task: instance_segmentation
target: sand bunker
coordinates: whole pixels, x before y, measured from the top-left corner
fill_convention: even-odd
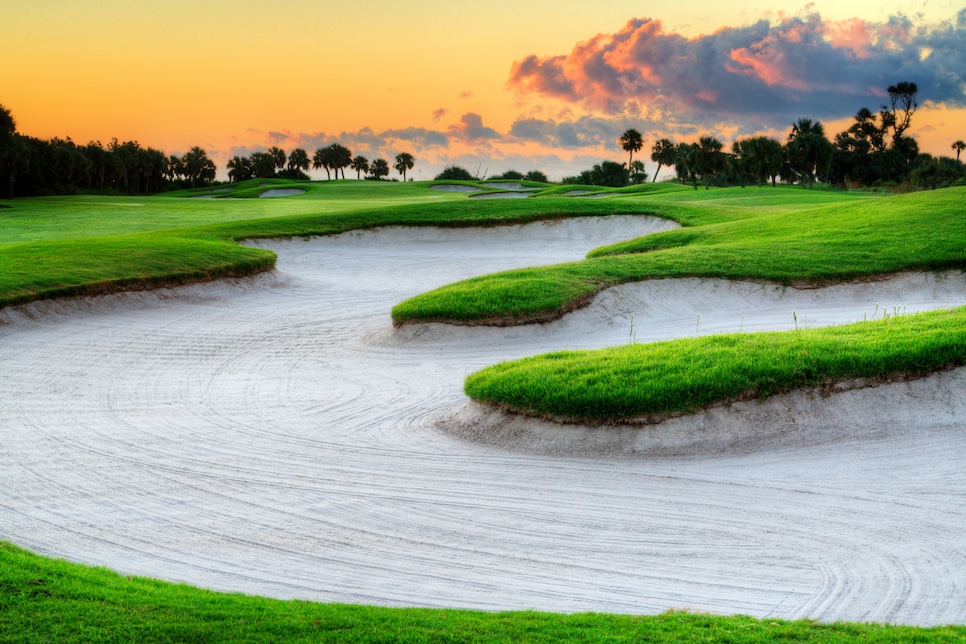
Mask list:
[[[619,440],[610,448],[578,449],[586,437],[559,435],[490,445],[454,436],[453,417],[464,411],[463,377],[490,363],[561,348],[594,347],[733,329],[789,328],[793,310],[810,325],[853,321],[904,304],[907,311],[966,303],[966,280],[958,272],[807,291],[713,280],[667,280],[607,290],[589,307],[552,323],[523,328],[421,326],[392,330],[388,310],[402,299],[458,279],[498,270],[578,259],[593,247],[674,225],[642,217],[609,217],[479,230],[398,229],[259,243],[280,253],[274,274],[176,289],[36,304],[1,310],[0,537],[46,554],[218,589],[328,601],[405,605],[653,613],[673,607],[768,617],[862,620],[931,624],[966,622],[964,538],[966,531],[966,441],[963,378],[958,370],[900,386],[850,392],[825,400],[774,399],[748,411],[719,409],[720,418],[702,421],[711,436],[739,415],[760,415],[762,432],[723,450],[642,456]]]
[[[430,189],[446,192],[452,192],[467,193],[480,192],[481,189],[473,186],[452,184],[437,184],[430,186]]]
[[[539,191],[541,188],[526,187],[522,184],[517,182],[487,182],[485,185],[489,187],[504,190],[519,191],[528,192],[526,191],[534,192]]]
[[[291,188],[289,189],[272,189],[264,192],[259,195],[260,198],[269,198],[291,196],[305,194],[305,190]]]

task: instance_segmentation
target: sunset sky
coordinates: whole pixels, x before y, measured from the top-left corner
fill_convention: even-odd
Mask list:
[[[541,169],[555,180],[604,160],[626,160],[615,139],[629,126],[643,132],[649,173],[649,147],[661,136],[685,142],[709,133],[729,144],[734,138],[762,132],[784,139],[792,121],[804,116],[823,121],[830,136],[844,129],[859,107],[879,108],[888,85],[907,80],[919,84],[921,106],[911,130],[923,151],[951,156],[950,143],[966,137],[966,11],[961,0],[770,2],[704,0],[671,2],[540,0],[490,0],[476,6],[442,0],[352,3],[286,0],[269,3],[240,0],[137,2],[126,0],[0,0],[0,22],[7,26],[0,44],[0,102],[13,113],[20,133],[42,138],[69,136],[78,143],[118,137],[179,155],[195,144],[209,151],[224,179],[226,159],[273,145],[310,151],[336,141],[371,159],[407,151],[415,155],[414,179],[430,179],[447,164],[463,165],[472,172]]]

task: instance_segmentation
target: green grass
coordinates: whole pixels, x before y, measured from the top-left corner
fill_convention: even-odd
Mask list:
[[[497,364],[470,375],[465,384],[466,395],[481,401],[500,404],[521,413],[581,422],[599,422],[691,412],[725,401],[761,398],[808,387],[825,387],[855,379],[884,379],[918,377],[946,367],[966,365],[966,307],[956,309],[896,316],[843,326],[782,332],[719,335],[648,344],[636,344],[591,351],[564,351]]]
[[[736,188],[710,191],[673,191],[650,197],[615,197],[598,201],[612,208],[632,203],[637,209],[673,219],[686,227],[595,250],[584,261],[504,272],[451,284],[400,303],[391,311],[395,322],[430,321],[501,324],[553,319],[588,302],[597,291],[617,284],[648,279],[691,276],[751,280],[765,280],[781,284],[823,284],[904,271],[932,271],[966,267],[966,187],[886,197],[784,188]]]
[[[255,180],[232,186],[232,191],[214,193],[210,187],[153,197],[50,197],[5,201],[0,212],[0,307],[51,297],[94,294],[123,289],[136,289],[248,274],[273,268],[275,255],[268,251],[238,246],[237,241],[245,238],[324,235],[388,225],[423,226],[474,226],[507,224],[569,216],[638,212],[640,207],[632,203],[615,204],[567,199],[535,199],[508,201],[474,201],[463,195],[430,190],[428,182],[401,183],[348,181],[307,183],[275,180]],[[307,190],[305,195],[267,199],[254,198],[266,189],[294,186]],[[217,194],[213,199],[190,198],[196,194]]]
[[[806,620],[792,621],[673,612],[652,616],[518,612],[491,613],[463,610],[400,609],[278,600],[215,592],[138,577],[124,577],[103,568],[93,568],[39,556],[0,541],[0,642],[43,642],[438,642],[442,643],[531,642],[717,642],[736,643],[795,642],[833,643],[966,642],[966,626],[949,626],[926,628],[874,624],[820,623]]]

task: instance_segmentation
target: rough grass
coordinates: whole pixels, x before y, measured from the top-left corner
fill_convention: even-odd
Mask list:
[[[727,642],[736,643],[791,642],[837,643],[842,642],[966,642],[966,627],[950,626],[927,628],[873,624],[821,623],[806,620],[792,621],[671,612],[651,617],[586,613],[569,615],[532,612],[489,613],[463,610],[401,609],[277,600],[216,592],[137,577],[124,577],[103,568],[93,568],[42,557],[0,541],[0,642],[337,642],[341,643],[396,642],[536,642]]]
[[[682,192],[669,192],[662,198],[614,198],[599,200],[611,207],[631,203],[643,211],[675,219],[686,227],[591,251],[587,260],[553,266],[509,271],[455,283],[404,301],[391,310],[395,322],[432,321],[503,324],[553,319],[589,300],[591,295],[604,288],[626,282],[669,277],[708,277],[816,285],[905,271],[932,271],[966,267],[966,187],[886,197],[857,197],[826,192],[763,188],[735,189],[695,192],[695,201],[683,201]]]
[[[856,379],[886,380],[921,376],[945,367],[966,365],[966,306],[956,309],[896,316],[843,326],[782,332],[719,335],[648,344],[636,344],[591,351],[563,351],[494,365],[469,376],[465,384],[465,393],[476,400],[500,404],[520,413],[591,423],[691,412],[725,401],[760,398],[809,387],[826,387]]]

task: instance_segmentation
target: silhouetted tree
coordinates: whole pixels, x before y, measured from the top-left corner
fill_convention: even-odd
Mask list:
[[[722,143],[716,137],[704,136],[699,139],[693,162],[696,173],[701,175],[707,191],[715,177],[726,169],[727,162]]]
[[[287,169],[293,178],[303,178],[304,172],[310,168],[310,160],[305,150],[301,148],[296,148],[290,153],[287,164]]]
[[[775,179],[780,172],[782,155],[782,146],[779,141],[763,136],[757,136],[736,141],[733,145],[733,152],[735,156],[736,170],[761,187],[770,177],[774,188]]]
[[[273,146],[266,152],[273,157],[275,170],[282,170],[286,165],[287,156],[285,151],[277,146]]]
[[[0,104],[0,176],[6,179],[6,186],[9,197],[13,199],[17,169],[21,162],[19,150],[20,146],[16,136],[16,122],[10,110]]]
[[[918,88],[916,83],[903,81],[887,88],[890,99],[890,106],[882,106],[880,113],[883,132],[890,128],[893,132],[893,143],[900,139],[911,124],[911,119],[918,106]]]
[[[254,174],[253,164],[251,158],[238,156],[236,154],[227,164],[229,180],[232,182],[238,182],[253,178]]]
[[[276,158],[269,152],[256,152],[251,155],[251,161],[253,177],[258,178],[274,178],[276,175]]]
[[[966,144],[961,140],[957,140],[951,145],[951,149],[953,149],[956,153],[956,161],[958,162],[960,159],[960,153],[966,148]]]
[[[793,171],[799,175],[803,188],[811,187],[815,180],[817,174],[828,170],[833,157],[834,148],[825,136],[822,124],[818,121],[802,118],[792,125],[792,129],[789,134],[787,147],[789,163]]]
[[[631,183],[637,185],[643,183],[646,179],[646,171],[644,163],[638,159],[631,162],[629,168],[629,178]]]
[[[331,153],[330,159],[332,166],[336,173],[336,179],[341,169],[343,179],[345,178],[344,173],[344,169],[350,166],[352,159],[352,153],[348,148],[336,143],[329,146]]]
[[[216,168],[214,164],[207,156],[206,152],[199,147],[195,146],[182,158],[185,176],[190,183],[191,187],[197,187],[197,185],[206,185],[214,181],[216,173]]]
[[[676,151],[676,147],[673,142],[666,138],[662,138],[653,145],[651,156],[651,160],[657,163],[658,167],[651,182],[655,182],[658,177],[661,167],[669,167],[675,164]]]
[[[633,153],[639,151],[643,146],[642,134],[637,130],[633,128],[629,128],[619,137],[618,141],[624,151],[629,152],[629,159],[627,168],[629,168],[630,164],[633,160]]]
[[[622,187],[628,185],[629,179],[629,174],[627,168],[622,164],[610,161],[602,161],[601,164],[596,165],[590,170],[589,183],[593,185],[615,187]]]
[[[397,154],[395,158],[394,168],[402,175],[404,183],[406,180],[406,171],[410,169],[414,166],[414,158],[410,153],[402,152],[404,153]]]
[[[546,174],[541,171],[537,170],[533,170],[526,173],[524,179],[532,181],[547,183],[549,182]]]
[[[369,163],[367,158],[363,156],[355,156],[351,162],[350,167],[357,172],[357,179],[361,179],[361,174],[368,174],[369,170]]]
[[[676,173],[681,183],[684,184],[691,183],[696,191],[697,189],[698,178],[697,165],[697,156],[698,148],[697,144],[679,143],[676,148],[674,164]]]
[[[387,161],[381,158],[377,158],[370,164],[370,173],[373,178],[378,180],[384,177],[388,176],[390,169]]]
[[[332,167],[332,160],[331,147],[317,149],[313,157],[313,168],[316,169],[324,168],[327,175],[327,180],[331,180],[330,170]]]
[[[475,178],[464,168],[457,166],[448,166],[433,179],[438,181],[447,180],[459,180],[470,181]]]

